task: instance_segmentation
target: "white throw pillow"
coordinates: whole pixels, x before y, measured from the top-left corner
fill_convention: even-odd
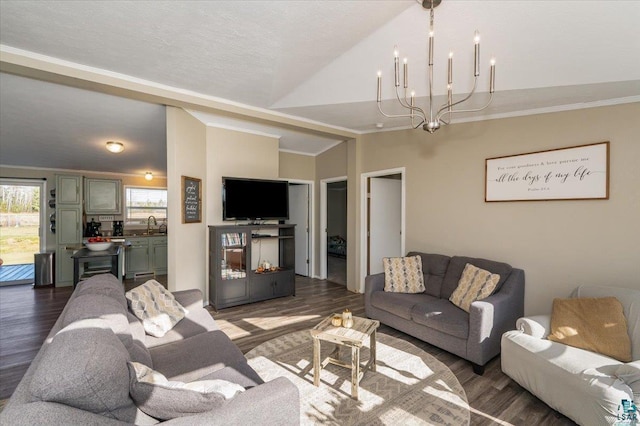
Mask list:
[[[129,291],[125,294],[130,309],[136,317],[142,320],[143,326],[147,334],[157,337],[162,337],[178,323],[188,312],[185,308],[180,305],[171,293],[164,288],[160,283],[154,280],[150,280],[145,283]]]
[[[128,362],[130,382],[130,395],[140,410],[153,417],[163,420],[205,412],[221,406],[227,401],[246,389],[240,385],[224,380],[205,380],[188,383],[177,381],[170,381],[162,374],[142,364],[134,362]]]

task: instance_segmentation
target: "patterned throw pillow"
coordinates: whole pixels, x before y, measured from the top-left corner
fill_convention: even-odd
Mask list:
[[[471,264],[467,263],[462,274],[457,287],[454,291],[449,299],[455,305],[469,313],[470,305],[475,301],[485,299],[493,293],[500,279],[500,275],[478,268]]]
[[[183,416],[187,416],[221,407],[227,401],[246,389],[240,385],[224,380],[217,379],[211,380],[204,380],[188,383],[177,381],[170,381],[162,374],[142,364],[134,362],[128,362],[130,383],[129,392],[139,409],[151,416],[163,420],[167,420]]]
[[[130,308],[134,315],[141,320],[146,333],[156,337],[162,337],[178,323],[189,312],[177,302],[172,294],[168,291],[158,282],[154,280],[150,280],[145,283],[131,290],[125,294],[127,300]]]
[[[409,293],[421,293],[425,291],[424,281],[421,258],[420,256],[414,256],[410,257],[388,258],[383,258],[383,264],[385,276],[385,282],[384,291],[388,292]]]

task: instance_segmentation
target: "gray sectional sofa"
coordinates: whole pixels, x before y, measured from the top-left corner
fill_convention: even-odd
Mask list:
[[[209,411],[191,414],[164,421],[168,424],[183,425],[245,424],[286,425],[299,424],[299,390],[287,379],[281,378],[265,383],[249,365],[238,347],[219,329],[210,314],[203,307],[202,293],[198,290],[187,290],[173,293],[177,301],[188,310],[188,314],[170,331],[161,338],[146,335],[142,324],[128,309],[122,284],[109,273],[92,277],[78,285],[43,345],[0,416],[0,424],[14,425],[29,424],[57,424],[61,425],[84,424],[100,425],[123,424],[154,424],[160,421],[141,411],[130,396],[130,380],[127,361],[134,361],[147,365],[170,380],[186,382],[221,379],[239,384],[246,389]]]
[[[504,263],[478,258],[411,252],[408,256],[420,255],[422,263],[426,292],[413,294],[388,292],[384,291],[384,273],[367,276],[365,280],[365,312],[368,317],[429,343],[470,361],[476,374],[483,374],[485,364],[500,353],[501,336],[506,331],[515,329],[517,319],[524,315],[524,271]],[[468,313],[450,302],[449,298],[456,288],[467,263],[499,275],[500,279],[493,294],[480,301],[473,302]]]

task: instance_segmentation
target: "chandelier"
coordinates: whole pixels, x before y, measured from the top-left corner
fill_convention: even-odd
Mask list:
[[[434,43],[434,8],[440,4],[442,0],[417,0],[426,9],[430,9],[430,22],[428,42],[428,70],[429,104],[428,115],[423,108],[415,106],[415,92],[411,91],[408,99],[408,60],[404,57],[403,64],[403,86],[404,92],[401,97],[399,52],[396,45],[394,52],[395,89],[397,102],[409,112],[405,114],[386,114],[382,109],[382,73],[378,70],[377,79],[377,105],[381,114],[389,118],[410,118],[412,127],[416,129],[421,126],[426,132],[433,133],[440,128],[442,124],[446,125],[451,122],[452,114],[461,113],[471,113],[480,111],[488,107],[492,100],[495,87],[495,59],[490,59],[489,98],[486,104],[480,108],[470,109],[453,109],[459,105],[471,98],[476,90],[479,75],[480,61],[479,57],[480,43],[479,31],[475,31],[474,40],[474,76],[473,87],[470,93],[462,99],[454,101],[453,96],[453,52],[449,52],[448,67],[447,102],[440,106],[434,108],[433,101],[433,65]]]

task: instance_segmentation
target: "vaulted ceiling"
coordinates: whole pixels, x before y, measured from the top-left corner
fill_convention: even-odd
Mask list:
[[[177,91],[292,116],[356,132],[368,132],[408,126],[407,121],[382,118],[376,107],[376,71],[383,71],[383,105],[393,114],[393,48],[397,44],[401,55],[409,58],[410,80],[421,105],[427,103],[426,46],[429,13],[414,0],[342,1],[41,1],[3,0],[0,4],[0,52],[92,70]],[[454,51],[454,92],[461,95],[472,89],[473,31],[481,31],[481,76],[478,103],[487,98],[489,57],[497,58],[496,94],[491,106],[473,118],[461,116],[459,120],[492,118],[640,101],[640,1],[482,1],[444,0],[435,13],[435,101],[441,103],[445,88],[447,52]],[[150,170],[162,175],[166,167],[164,108],[158,105],[87,90],[80,84],[70,87],[3,72],[0,77],[0,164],[135,173]],[[310,134],[303,129],[293,129],[222,116],[208,111],[192,112],[204,123],[252,130],[280,136],[280,149],[315,155],[341,140],[338,136]],[[104,154],[104,141],[114,139],[126,142],[126,152],[116,157]],[[13,72],[3,59],[2,70]]]

